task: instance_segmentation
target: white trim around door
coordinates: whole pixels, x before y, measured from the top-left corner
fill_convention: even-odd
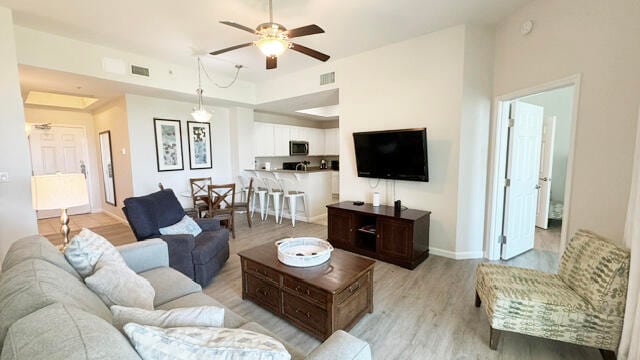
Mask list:
[[[485,258],[492,260],[500,260],[501,252],[501,238],[505,196],[504,191],[504,181],[506,170],[508,124],[510,103],[519,98],[569,86],[574,86],[573,106],[570,143],[570,148],[568,156],[563,217],[563,224],[561,234],[561,250],[567,240],[571,207],[572,186],[575,142],[578,117],[581,75],[577,74],[565,78],[498,96],[494,99],[490,139],[489,168],[487,187],[487,204],[485,222]]]

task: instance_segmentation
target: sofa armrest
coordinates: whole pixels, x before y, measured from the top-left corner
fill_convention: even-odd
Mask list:
[[[144,241],[118,246],[117,248],[127,264],[132,270],[138,273],[156,268],[169,266],[169,257],[167,244],[162,239],[150,239]]]
[[[195,221],[200,227],[203,231],[215,231],[220,229],[221,228],[220,221],[219,219],[209,218],[205,218],[203,219],[195,219]]]
[[[372,356],[371,349],[368,343],[353,336],[348,333],[341,330],[338,330],[332,334],[329,338],[310,353],[305,359],[308,360],[371,360]]]
[[[167,243],[169,256],[169,266],[179,271],[193,280],[195,275],[194,270],[192,252],[195,247],[195,237],[190,234],[181,234],[177,235],[163,235],[159,237]]]

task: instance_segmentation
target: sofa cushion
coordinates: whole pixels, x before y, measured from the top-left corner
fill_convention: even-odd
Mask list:
[[[204,327],[180,327],[163,329],[151,326],[144,326],[133,323],[129,323],[123,328],[139,354],[146,359],[174,359],[178,360],[203,359],[240,360],[289,360],[290,356],[282,344],[277,340],[265,335],[246,330]]]
[[[99,317],[83,311],[72,306],[55,303],[34,312],[18,320],[10,327],[3,345],[1,360],[16,360],[20,359],[41,360],[65,360],[69,359],[80,360],[113,359],[140,359],[125,337],[109,323]]]
[[[189,294],[202,292],[202,287],[183,274],[169,267],[162,267],[143,272],[139,274],[149,282],[155,291],[154,306],[158,306],[166,303]]]
[[[113,325],[120,330],[128,323],[132,322],[142,325],[147,325],[165,328],[185,326],[196,326],[223,327],[224,321],[224,308],[213,306],[206,306],[182,308],[178,308],[167,310],[146,310],[137,308],[114,305],[111,309],[113,317]]]
[[[143,277],[135,273],[124,264],[110,262],[103,264],[100,260],[97,266],[97,270],[90,276],[85,279],[85,283],[92,291],[98,295],[107,306],[118,305],[133,307],[137,307],[142,309],[153,310],[154,306],[155,291],[151,284]]]
[[[626,300],[627,281],[629,274],[630,251],[615,245],[604,238],[592,232],[585,230],[579,230],[569,242],[562,256],[559,272],[560,278],[579,295],[585,299],[599,311],[619,317],[623,317]]]
[[[266,335],[275,338],[280,341],[284,346],[291,356],[291,360],[302,360],[305,358],[305,354],[302,353],[289,344],[285,342],[280,340],[277,336],[257,323],[253,322],[249,322],[239,327],[240,329],[247,330]]]
[[[0,277],[0,343],[3,340],[9,327],[19,319],[50,304],[58,302],[74,306],[100,317],[111,323],[111,313],[101,300],[79,280],[65,271],[48,262],[37,259],[24,261],[12,267]]]
[[[160,228],[159,231],[162,235],[166,235],[189,234],[195,236],[199,235],[202,231],[198,224],[189,216],[185,215],[180,221],[172,225]]]
[[[6,272],[12,267],[19,263],[29,259],[38,259],[46,261],[66,271],[78,279],[82,279],[77,272],[67,261],[64,256],[49,240],[44,237],[39,235],[23,238],[13,243],[6,254],[2,267],[2,271]]]
[[[226,251],[228,248],[228,241],[229,235],[227,231],[210,231],[200,233],[195,239],[195,247],[192,251],[193,264],[207,264],[219,253]]]
[[[126,267],[126,264],[119,252],[110,242],[100,235],[95,233],[88,229],[82,229],[78,235],[74,236],[65,250],[65,258],[82,277],[86,277],[92,275],[99,260],[102,264],[111,263],[120,264]]]
[[[224,308],[224,328],[237,328],[248,322],[247,320],[225,307],[215,299],[200,292],[184,296],[164,304],[157,307],[157,309],[170,310],[168,309],[201,306],[215,306]]]

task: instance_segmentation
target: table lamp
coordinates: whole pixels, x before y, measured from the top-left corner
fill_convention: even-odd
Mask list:
[[[69,221],[69,216],[67,210],[72,207],[84,205],[89,202],[86,181],[84,175],[80,173],[76,174],[66,174],[59,173],[51,175],[32,176],[31,180],[32,196],[32,202],[34,210],[46,210],[61,209],[62,211],[60,219],[61,223],[61,232],[63,236],[63,250],[68,245],[69,241],[68,237],[70,229],[68,225]]]

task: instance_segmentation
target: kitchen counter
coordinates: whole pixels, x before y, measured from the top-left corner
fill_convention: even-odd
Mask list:
[[[326,172],[337,171],[339,170],[327,169],[321,169],[318,167],[309,167],[306,171],[300,170],[295,170],[273,169],[269,170],[261,169],[245,169],[245,171],[253,171],[272,172],[293,173],[298,173],[302,174],[307,173]]]
[[[317,167],[310,167],[307,171],[274,169],[270,170],[261,170],[247,169],[245,171],[249,177],[253,176],[271,178],[287,178],[294,181],[296,185],[290,185],[292,189],[304,192],[306,199],[307,211],[306,216],[301,213],[296,214],[296,218],[302,221],[322,223],[326,220],[326,205],[336,202],[333,197],[338,191],[334,189],[334,185],[337,181],[337,171],[330,169],[321,169]],[[284,218],[290,217],[287,208],[285,208]],[[303,207],[300,199],[297,208],[301,211]],[[273,214],[273,210],[269,210],[269,214]]]

